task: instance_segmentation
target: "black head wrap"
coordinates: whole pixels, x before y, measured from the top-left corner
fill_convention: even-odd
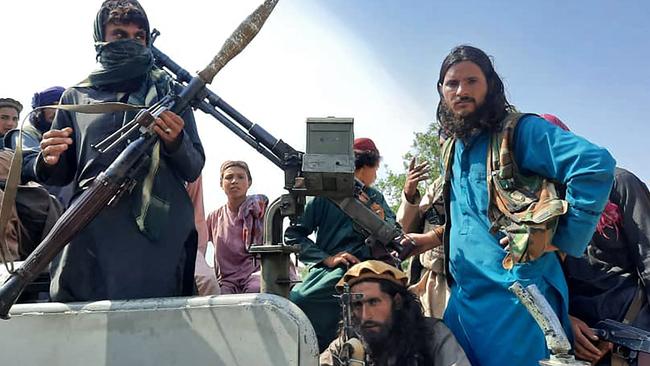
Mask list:
[[[150,48],[149,23],[145,12],[141,5],[135,0],[108,0],[103,3],[97,14],[94,25],[94,33],[95,47],[101,68],[92,72],[89,76],[87,81],[89,85],[119,90],[130,89],[138,86],[152,68],[154,63],[153,55]],[[131,39],[119,40],[105,43],[105,29],[112,12],[117,9],[126,10],[118,20],[126,24],[133,23],[142,26],[147,35],[146,42],[147,46],[142,46],[138,41]]]
[[[127,11],[125,21],[135,23],[141,25],[144,29],[147,35],[147,46],[150,46],[150,28],[148,18],[144,9],[137,0],[105,0],[96,16],[94,24],[94,42],[104,42],[105,38],[105,34],[104,33],[107,21],[112,11],[119,8],[132,10]]]

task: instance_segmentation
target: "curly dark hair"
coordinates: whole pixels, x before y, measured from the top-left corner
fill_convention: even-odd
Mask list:
[[[390,330],[390,340],[384,343],[380,349],[372,349],[371,345],[365,345],[376,364],[385,364],[381,362],[389,357],[398,360],[402,360],[402,364],[408,364],[415,360],[416,364],[433,365],[434,357],[429,348],[429,341],[433,336],[432,331],[424,317],[421,303],[415,294],[411,292],[405,287],[384,279],[373,279],[369,278],[360,282],[375,282],[379,284],[381,291],[393,298],[392,319],[392,326]]]
[[[454,48],[442,63],[437,86],[440,99],[437,109],[437,118],[442,130],[446,136],[452,136],[458,138],[466,137],[475,129],[494,131],[501,129],[501,123],[508,113],[516,110],[506,99],[503,83],[493,66],[491,59],[486,53],[475,47],[467,45],[462,45]],[[487,93],[484,103],[472,115],[459,120],[446,105],[442,92],[442,85],[446,74],[451,66],[464,61],[469,61],[477,65],[483,73],[488,84]]]
[[[374,167],[378,166],[381,159],[379,152],[374,150],[368,150],[362,151],[354,150],[355,160],[355,169],[359,169],[365,166]]]

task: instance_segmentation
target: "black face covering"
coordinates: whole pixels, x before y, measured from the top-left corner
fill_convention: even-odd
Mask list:
[[[121,91],[129,91],[136,90],[145,79],[153,64],[153,56],[150,49],[150,28],[146,13],[137,0],[106,0],[102,5],[95,18],[93,34],[97,59],[101,65],[99,69],[92,72],[84,84],[110,90]],[[138,12],[134,19],[141,26],[147,35],[147,42],[146,47],[134,40],[120,40],[112,42],[105,42],[105,27],[110,14],[116,7],[129,7]]]
[[[110,42],[95,43],[98,51],[98,59],[101,65],[99,69],[94,71],[89,75],[88,79],[91,85],[99,87],[113,84],[117,84],[136,79],[140,80],[152,69],[154,62],[153,55],[150,48],[133,39],[127,39]]]

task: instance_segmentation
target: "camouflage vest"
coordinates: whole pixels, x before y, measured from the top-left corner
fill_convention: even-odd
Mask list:
[[[487,155],[486,172],[489,203],[487,213],[491,225],[490,232],[494,234],[500,232],[508,238],[508,243],[505,248],[507,253],[502,262],[504,269],[511,269],[515,263],[521,263],[535,260],[548,251],[557,250],[552,244],[552,239],[558,224],[559,217],[567,212],[568,203],[559,197],[554,183],[543,177],[536,175],[524,175],[519,171],[515,159],[512,144],[517,123],[528,114],[510,113],[503,122],[501,132],[491,133]],[[451,172],[453,162],[455,139],[450,138],[443,144],[442,155],[444,164],[445,184],[450,188]],[[448,203],[450,189],[445,190]]]

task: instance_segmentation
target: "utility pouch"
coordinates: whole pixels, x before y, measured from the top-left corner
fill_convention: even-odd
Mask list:
[[[519,170],[514,159],[513,149],[511,145],[515,129],[517,124],[525,114],[511,113],[505,118],[501,132],[492,134],[489,146],[487,166],[487,179],[489,198],[488,217],[490,221],[492,233],[501,232],[509,239],[506,248],[508,253],[502,262],[504,269],[510,269],[517,263],[532,261],[542,256],[546,252],[558,249],[552,245],[552,239],[558,224],[559,217],[568,211],[568,203],[559,197],[554,183],[538,175],[523,175]]]

